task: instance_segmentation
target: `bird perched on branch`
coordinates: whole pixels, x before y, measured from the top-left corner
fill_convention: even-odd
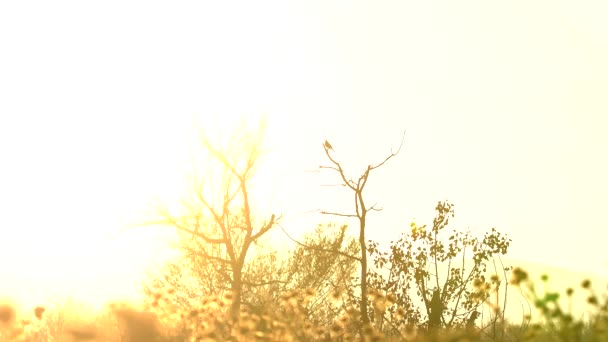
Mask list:
[[[333,152],[333,148],[331,144],[326,140],[324,143],[324,147],[328,150],[332,150]]]

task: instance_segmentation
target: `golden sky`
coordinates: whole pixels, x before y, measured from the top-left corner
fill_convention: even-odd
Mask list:
[[[456,205],[457,224],[481,232],[494,226],[513,237],[511,257],[606,275],[608,259],[603,253],[607,227],[603,216],[608,203],[608,136],[608,63],[608,5],[603,1],[327,1],[294,2],[124,2],[1,2],[0,9],[0,203],[2,210],[0,248],[0,295],[45,298],[50,294],[103,298],[130,295],[147,266],[166,255],[162,230],[124,230],[125,223],[142,218],[154,196],[168,200],[179,195],[190,160],[195,127],[221,135],[244,118],[255,125],[261,117],[267,118],[267,152],[260,170],[258,188],[265,188],[259,210],[283,213],[285,227],[295,235],[329,219],[310,211],[347,209],[347,198],[340,188],[319,186],[334,182],[331,174],[312,173],[323,161],[322,141],[330,140],[339,158],[356,171],[379,160],[398,145],[403,131],[407,131],[401,154],[371,177],[367,200],[385,208],[370,218],[369,238],[388,242],[409,226],[412,219],[428,223],[437,201],[447,199]]]

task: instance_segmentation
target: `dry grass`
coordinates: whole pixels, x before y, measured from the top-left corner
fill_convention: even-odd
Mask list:
[[[324,325],[313,322],[309,316],[308,306],[317,294],[311,289],[290,291],[281,295],[277,306],[265,308],[262,312],[254,312],[243,309],[237,321],[231,319],[229,313],[231,296],[208,296],[201,299],[198,305],[188,308],[179,308],[171,304],[172,291],[155,294],[145,310],[138,309],[122,304],[109,305],[107,312],[97,317],[79,322],[70,322],[60,319],[60,313],[52,309],[38,306],[21,317],[15,307],[9,303],[0,303],[0,341],[118,341],[141,342],[166,341],[599,341],[608,340],[608,293],[598,294],[587,280],[583,280],[578,290],[570,288],[560,292],[540,292],[524,270],[517,268],[511,272],[511,286],[520,289],[536,309],[536,324],[528,319],[517,325],[495,321],[491,327],[482,323],[464,328],[447,330],[442,328],[430,333],[420,327],[410,326],[402,327],[398,331],[383,329],[383,323],[377,322],[360,326],[360,314],[355,307],[346,307],[331,324]],[[587,300],[587,316],[576,319],[563,305],[564,300],[569,301],[576,290],[584,293]],[[390,307],[395,305],[392,295],[373,290],[370,299],[376,314],[381,314]],[[546,275],[541,281],[548,282]]]

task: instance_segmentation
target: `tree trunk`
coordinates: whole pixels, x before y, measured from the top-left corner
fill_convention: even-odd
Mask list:
[[[233,324],[237,324],[239,320],[240,312],[240,308],[242,289],[242,276],[241,269],[239,268],[233,271],[233,280],[231,288],[232,292],[232,302],[230,308],[230,313]]]
[[[360,219],[360,237],[359,239],[361,251],[361,300],[360,305],[361,317],[362,325],[369,322],[368,309],[367,286],[367,250],[365,240],[365,212],[363,209],[363,213]]]

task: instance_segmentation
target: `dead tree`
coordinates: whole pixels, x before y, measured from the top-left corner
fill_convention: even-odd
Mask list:
[[[405,135],[403,135],[399,148],[394,153],[393,151],[383,160],[379,163],[374,165],[369,165],[361,175],[356,180],[348,177],[340,162],[339,163],[333,155],[335,152],[331,144],[327,141],[324,142],[323,147],[326,155],[332,165],[328,166],[320,166],[321,169],[328,169],[336,171],[340,177],[343,186],[345,186],[353,192],[354,196],[355,214],[321,211],[322,214],[358,219],[359,224],[359,231],[360,257],[356,259],[360,262],[360,276],[361,282],[360,287],[361,297],[360,304],[361,320],[362,326],[369,323],[368,306],[367,272],[368,268],[367,263],[367,249],[365,233],[366,225],[366,219],[368,212],[382,210],[374,205],[368,207],[365,202],[363,192],[368,181],[371,171],[377,169],[382,166],[390,159],[398,154],[401,149]]]
[[[233,137],[228,148],[222,150],[213,145],[205,136],[202,140],[204,149],[220,171],[214,175],[220,175],[220,179],[208,179],[209,174],[196,174],[188,197],[182,204],[183,213],[177,214],[172,213],[165,207],[159,208],[163,223],[171,225],[189,239],[194,239],[196,248],[192,248],[192,241],[188,243],[189,253],[196,253],[197,258],[203,262],[221,277],[229,286],[229,296],[224,296],[231,299],[230,315],[234,322],[238,321],[239,317],[243,287],[248,285],[255,286],[244,281],[243,273],[248,251],[253,244],[277,224],[278,219],[274,214],[264,221],[254,220],[248,189],[259,158],[260,141],[252,138],[252,134],[241,134]],[[211,189],[206,188],[210,183],[216,187]]]

